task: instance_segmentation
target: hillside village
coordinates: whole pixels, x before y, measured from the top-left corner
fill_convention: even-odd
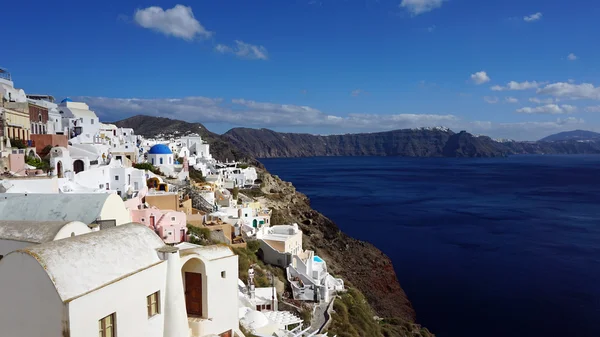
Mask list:
[[[253,196],[263,183],[259,171],[248,163],[219,161],[211,155],[210,145],[197,134],[165,135],[149,138],[137,135],[134,129],[103,123],[88,104],[66,98],[58,102],[51,95],[29,94],[15,87],[10,72],[0,68],[0,170],[0,285],[0,323],[3,335],[15,337],[46,336],[53,337],[98,335],[102,337],[128,336],[199,337],[265,336],[292,337],[326,336],[335,297],[346,291],[343,280],[330,275],[325,259],[303,248],[303,232],[296,223],[272,225],[272,211],[262,199]]]

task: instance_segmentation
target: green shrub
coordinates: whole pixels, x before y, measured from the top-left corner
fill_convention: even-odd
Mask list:
[[[47,172],[50,167],[50,165],[49,160],[41,160],[36,157],[31,157],[27,156],[25,161],[28,165],[33,166],[37,169],[41,169]]]
[[[157,168],[151,164],[149,163],[135,163],[137,164],[133,164],[133,167],[137,169],[149,171],[157,175],[163,175],[163,173]]]
[[[189,176],[191,180],[197,183],[202,183],[206,182],[205,178],[203,176],[201,171],[197,170],[192,167],[189,167]]]
[[[208,244],[212,243],[210,230],[207,228],[203,228],[197,227],[190,225],[187,226],[188,230],[188,234],[194,234],[189,236],[189,242],[195,244],[201,244],[203,245],[208,243]]]
[[[250,189],[246,189],[240,190],[244,195],[255,198],[265,196],[265,193],[259,188],[254,188]]]
[[[374,336],[372,337],[382,336],[382,332],[378,322],[373,319],[374,313],[364,297],[359,291],[353,288],[349,288],[347,292],[339,296],[334,303],[334,311],[332,314],[332,322],[328,330],[330,336],[336,335],[339,337],[351,337]]]
[[[20,149],[25,149],[27,146],[27,142],[23,140],[19,139],[11,138],[10,141],[11,146]]]

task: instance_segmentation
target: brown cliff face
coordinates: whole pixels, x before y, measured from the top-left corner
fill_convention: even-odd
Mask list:
[[[335,223],[310,207],[310,201],[304,194],[297,192],[291,183],[285,182],[265,171],[261,171],[264,186],[262,190],[267,194],[260,200],[273,209],[272,225],[298,223],[304,234],[304,248],[313,250],[326,261],[330,272],[336,276],[340,276],[350,285],[354,286],[362,292],[371,306],[380,317],[396,317],[412,323],[415,323],[415,313],[396,276],[391,260],[382,252],[370,243],[360,241],[352,238],[340,231]]]

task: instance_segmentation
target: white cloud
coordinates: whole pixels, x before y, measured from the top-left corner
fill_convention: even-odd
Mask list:
[[[484,101],[490,104],[495,104],[499,102],[499,98],[498,97],[486,96],[482,98]]]
[[[541,104],[551,104],[555,102],[555,100],[551,98],[544,99],[540,99],[536,97],[531,97],[533,98],[529,98],[529,101],[534,103]],[[556,101],[558,101],[557,99]]]
[[[596,87],[592,84],[588,83],[576,84],[561,82],[560,82],[547,85],[543,88],[537,89],[538,94],[546,95],[550,95],[556,97],[565,97],[571,99],[583,99],[600,100],[600,87]]]
[[[544,106],[532,107],[526,107],[515,110],[519,113],[532,114],[568,114],[573,113],[577,111],[577,107],[570,105],[563,105],[549,104]]]
[[[537,13],[529,15],[530,16],[526,16],[522,19],[527,22],[533,22],[537,21],[541,19],[543,15],[541,12],[537,12]]]
[[[428,32],[432,33],[433,32],[435,31],[436,27],[437,26],[433,25],[427,28]]]
[[[355,97],[360,95],[366,92],[363,91],[365,90],[360,89],[356,89],[352,91],[351,92],[351,96]]]
[[[600,106],[589,106],[584,109],[587,113],[588,112],[600,113]]]
[[[445,0],[402,0],[400,7],[405,9],[409,11],[413,15],[417,15],[425,13],[441,7]]]
[[[311,107],[295,105],[253,101],[245,99],[234,99],[229,101],[219,98],[197,96],[195,97],[150,99],[89,97],[73,97],[74,100],[88,103],[93,110],[97,112],[103,121],[113,121],[140,114],[164,117],[188,121],[224,125],[280,129],[293,127],[295,130],[314,133],[318,130],[324,130],[328,133],[366,132],[383,131],[396,129],[435,126],[446,126],[455,131],[464,130],[474,133],[482,133],[495,137],[528,140],[538,139],[552,132],[570,130],[574,125],[584,123],[583,119],[571,118],[559,119],[552,121],[517,123],[501,123],[485,121],[465,121],[451,114],[422,114],[402,113],[390,115],[380,114],[362,114],[332,115]]]
[[[513,97],[506,97],[505,100],[506,103],[513,103],[511,104],[519,103],[519,100],[517,98]]]
[[[220,53],[231,53],[241,58],[250,59],[262,60],[266,60],[269,58],[267,49],[263,46],[249,44],[239,40],[235,40],[235,46],[230,46],[219,44],[215,47],[215,50]]]
[[[579,58],[573,53],[571,53],[567,56],[568,60],[573,61],[577,60]]]
[[[191,8],[183,5],[177,5],[170,9],[164,10],[160,7],[154,6],[136,10],[134,14],[134,21],[142,27],[160,32],[166,35],[170,35],[187,40],[191,40],[197,37],[209,38],[213,33],[205,29],[198,20],[196,20]]]
[[[470,77],[473,82],[478,85],[489,82],[491,80],[490,78],[485,71],[480,71],[471,75]]]
[[[204,123],[223,123],[259,127],[327,127],[335,129],[353,129],[359,131],[375,131],[426,126],[437,126],[454,124],[459,119],[453,115],[421,114],[349,114],[345,116],[337,116],[324,113],[317,109],[307,106],[261,102],[243,99],[232,99],[229,103],[220,98],[198,97],[190,97],[171,99],[165,98],[159,99],[117,98],[93,97],[74,97],[74,99],[88,103],[104,120],[112,121],[139,114],[172,118],[189,121],[198,121]]]
[[[498,85],[491,87],[491,90],[496,91],[518,91],[522,90],[535,89],[539,87],[545,83],[543,82],[538,82],[534,81],[530,82],[529,81],[521,82],[511,81],[504,87]]]

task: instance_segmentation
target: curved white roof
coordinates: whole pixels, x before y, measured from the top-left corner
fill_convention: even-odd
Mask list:
[[[41,243],[53,241],[62,228],[71,223],[79,227],[83,230],[90,230],[86,225],[78,221],[45,221],[41,222],[33,221],[12,221],[0,220],[0,239],[36,243]]]
[[[61,193],[52,195],[50,198],[48,194],[27,194],[5,193],[0,196],[0,220],[9,220],[18,221],[22,220],[31,221],[80,221],[86,224],[91,224],[99,217],[104,206],[108,198],[120,198],[118,195],[105,193]]]
[[[104,286],[124,277],[161,262],[156,250],[164,245],[163,241],[151,230],[146,226],[138,224],[128,224],[60,240],[45,243],[28,247],[9,254],[6,258],[15,253],[28,254],[38,261],[54,284],[57,292],[64,303],[68,301]]]
[[[262,313],[258,311],[247,308],[240,308],[239,310],[240,322],[242,325],[251,330],[256,330],[266,326],[270,324],[269,319]]]
[[[231,249],[227,246],[223,245],[215,245],[203,246],[195,245],[188,243],[183,243],[175,246],[180,247],[180,253],[181,257],[192,254],[196,254],[207,261],[219,259],[224,257],[233,256],[235,255]]]

